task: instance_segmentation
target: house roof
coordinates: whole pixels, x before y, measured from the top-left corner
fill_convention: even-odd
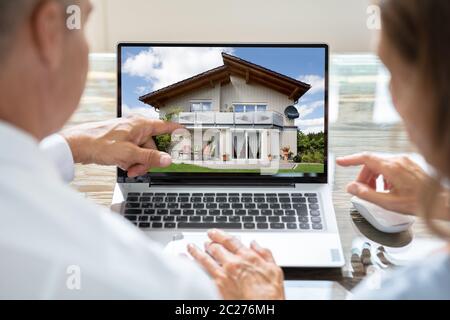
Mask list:
[[[224,53],[221,54],[225,65],[207,71],[145,95],[141,96],[139,100],[156,108],[164,108],[165,101],[193,90],[208,87],[214,88],[216,84],[224,85],[231,82],[231,75],[239,76],[245,79],[247,83],[257,83],[288,96],[292,101],[298,101],[306,92],[310,90],[311,85],[305,83],[255,64],[232,55]]]

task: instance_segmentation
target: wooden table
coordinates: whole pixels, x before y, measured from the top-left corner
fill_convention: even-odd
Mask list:
[[[330,84],[330,152],[336,156],[340,156],[364,151],[397,153],[414,152],[403,126],[390,106],[387,84],[388,78],[376,56],[369,55],[337,55],[331,57]],[[310,270],[299,269],[293,270],[285,270],[287,279],[321,279],[337,281],[349,290],[362,279],[364,274],[355,274],[350,261],[353,239],[357,236],[363,234],[369,238],[383,244],[391,246],[403,246],[411,240],[411,234],[407,232],[399,235],[388,235],[378,232],[369,225],[357,214],[352,212],[350,197],[345,191],[345,187],[357,174],[358,168],[345,169],[336,167],[333,189],[333,196],[337,218],[347,265],[341,270],[324,270],[320,269]],[[92,55],[91,60],[91,70],[89,74],[87,87],[79,109],[70,121],[69,125],[114,118],[116,114],[116,76],[115,55]],[[74,187],[99,205],[110,206],[115,180],[115,168],[91,165],[87,166],[77,166]],[[415,235],[428,235],[423,223],[419,221],[412,230]]]

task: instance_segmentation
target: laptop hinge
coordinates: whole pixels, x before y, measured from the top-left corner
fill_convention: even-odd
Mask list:
[[[222,182],[218,183],[213,181],[210,182],[206,181],[192,181],[188,182],[184,181],[168,181],[166,182],[150,182],[148,187],[169,186],[213,186],[234,187],[259,187],[263,186],[278,187],[286,187],[295,188],[295,184],[289,183],[274,183],[260,182],[262,183],[254,182]]]

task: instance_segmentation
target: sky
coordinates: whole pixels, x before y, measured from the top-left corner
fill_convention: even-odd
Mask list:
[[[299,129],[306,133],[324,131],[324,97],[325,58],[325,48],[215,48],[199,47],[193,48],[185,47],[122,47],[122,106],[124,115],[129,112],[138,113],[151,117],[158,117],[157,111],[139,101],[140,96],[149,93],[224,64],[220,53],[225,52],[285,75],[302,81],[312,85],[312,89],[302,97],[296,106],[300,114],[300,118],[296,122]]]

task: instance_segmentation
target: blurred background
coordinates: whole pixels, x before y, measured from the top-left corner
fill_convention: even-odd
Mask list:
[[[92,51],[98,53],[114,52],[116,44],[121,41],[151,41],[246,42],[324,42],[330,45],[332,52],[367,52],[373,49],[371,32],[367,26],[368,16],[367,9],[373,0],[224,0],[116,0],[91,0],[95,8],[88,27],[88,33]]]

